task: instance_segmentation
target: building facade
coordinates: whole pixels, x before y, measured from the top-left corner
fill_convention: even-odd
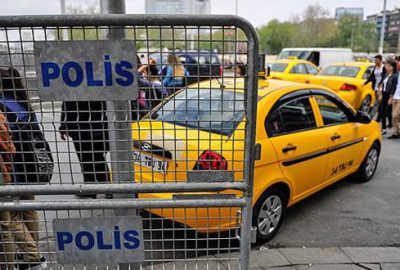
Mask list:
[[[365,9],[356,7],[350,8],[340,7],[335,9],[335,17],[337,20],[339,19],[345,15],[351,15],[357,17],[361,21],[365,20],[364,19],[364,10]]]
[[[145,10],[146,14],[210,14],[211,9],[210,0],[146,0],[145,5]]]
[[[400,36],[399,38],[400,30],[400,9],[396,9],[391,11],[387,11],[385,25],[383,26],[383,12],[373,15],[367,16],[367,21],[374,23],[376,25],[376,29],[380,34],[382,27],[384,27],[384,32],[385,42],[388,44],[390,52],[399,53],[400,47]]]

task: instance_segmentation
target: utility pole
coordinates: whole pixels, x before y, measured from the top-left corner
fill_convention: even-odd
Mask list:
[[[380,39],[379,48],[379,53],[381,54],[383,53],[384,41],[384,37],[386,25],[386,6],[387,0],[384,0],[383,15],[381,27]]]

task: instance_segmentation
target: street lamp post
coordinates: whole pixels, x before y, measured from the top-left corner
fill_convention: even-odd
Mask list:
[[[379,49],[379,53],[382,54],[383,52],[384,41],[384,37],[386,22],[386,4],[387,0],[384,0],[383,15],[381,27],[380,38]]]

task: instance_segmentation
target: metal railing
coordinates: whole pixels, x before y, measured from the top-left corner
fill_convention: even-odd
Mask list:
[[[144,261],[119,265],[125,267],[148,269],[248,269],[251,243],[254,152],[257,97],[258,39],[255,30],[247,21],[235,16],[96,15],[86,16],[24,16],[0,17],[0,61],[2,89],[0,106],[9,126],[16,151],[9,162],[3,160],[12,170],[9,174],[11,182],[0,187],[0,211],[11,213],[11,220],[2,217],[0,255],[2,268],[40,264],[45,258],[48,266],[70,268],[68,262],[59,263],[60,241],[55,238],[57,227],[53,227],[53,220],[98,219],[138,215],[142,223]],[[102,94],[89,101],[77,100],[72,94],[49,101],[42,99],[43,70],[39,71],[40,66],[37,46],[51,48],[56,43],[72,42],[71,55],[80,51],[79,42],[112,41],[117,43],[122,40],[130,41],[135,49],[128,60],[136,64],[134,78],[138,81],[137,98],[133,100],[101,100]],[[45,136],[41,140],[48,144],[47,154],[52,153],[52,160],[45,160],[48,179],[40,182],[37,164],[42,165],[27,139],[35,135],[32,129],[24,130],[8,99],[16,100],[30,118],[24,122],[38,123],[39,130],[34,131]],[[103,262],[99,254],[92,259],[92,264],[99,268],[117,265],[115,261]],[[107,84],[105,73],[93,71],[91,80]],[[60,67],[71,59],[65,59],[66,51],[57,51],[52,57],[59,55]],[[67,80],[76,81],[78,74],[73,68],[65,72]],[[94,52],[80,53],[82,63]],[[47,70],[52,77],[50,84],[62,78],[54,76],[53,70]],[[99,61],[114,63],[103,55],[98,55]],[[97,195],[97,200],[76,198],[83,195],[87,197]],[[84,265],[73,263],[74,269]],[[36,232],[29,228],[36,224]],[[121,69],[114,77],[122,74]]]

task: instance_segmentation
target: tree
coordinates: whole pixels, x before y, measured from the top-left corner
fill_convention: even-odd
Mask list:
[[[337,28],[335,22],[330,16],[329,11],[318,4],[314,5],[311,5],[306,8],[303,13],[300,20],[297,24],[296,39],[298,46],[312,47],[331,46],[335,41],[336,34]]]
[[[282,23],[277,20],[272,20],[266,25],[258,29],[258,31],[260,42],[261,51],[265,51],[269,54],[276,54],[280,52],[282,48],[293,45],[295,33],[296,31],[296,25],[289,22],[284,22]]]
[[[351,47],[355,51],[360,51],[369,52],[377,50],[377,46],[378,34],[374,24],[369,22],[363,22],[357,17],[350,15],[345,15],[338,21],[337,44],[338,46],[345,47]]]

